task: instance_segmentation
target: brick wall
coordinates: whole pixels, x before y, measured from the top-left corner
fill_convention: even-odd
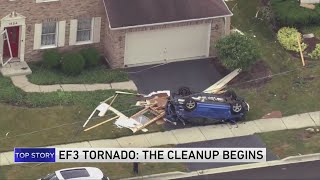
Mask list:
[[[105,30],[104,51],[106,56],[112,67],[116,68],[123,67],[124,65],[125,40],[125,35],[127,32],[146,31],[150,30],[167,28],[174,27],[193,25],[205,23],[212,23],[211,29],[211,33],[210,42],[211,45],[210,50],[210,56],[216,56],[216,52],[214,47],[214,43],[219,39],[224,36],[226,32],[225,25],[225,18],[217,18],[217,19],[186,22],[177,23],[145,27],[134,28],[130,29],[118,30],[111,30],[107,27]],[[230,24],[227,20],[226,22]],[[108,24],[107,19],[106,22]],[[227,33],[228,35],[228,28]]]
[[[105,11],[102,0],[62,0],[54,2],[35,3],[35,0],[19,0],[13,1],[5,0],[1,0],[0,7],[0,19],[4,17],[14,11],[26,17],[26,28],[25,51],[25,61],[32,61],[39,60],[43,51],[44,50],[33,50],[34,32],[34,25],[37,23],[41,23],[47,20],[52,19],[57,21],[61,21],[66,20],[66,27],[65,46],[58,49],[61,51],[67,51],[80,49],[86,46],[93,46],[98,48],[103,53],[103,46],[105,23]],[[68,46],[69,40],[70,19],[78,19],[82,17],[102,17],[101,34],[101,43],[98,43],[90,45],[86,45]]]

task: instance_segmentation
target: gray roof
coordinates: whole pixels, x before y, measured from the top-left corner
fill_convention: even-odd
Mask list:
[[[218,17],[223,16],[229,16],[233,14],[230,11],[223,0],[104,0],[106,7],[107,14],[109,19],[111,28],[115,28],[135,26],[146,25],[179,21],[183,21],[201,19]]]

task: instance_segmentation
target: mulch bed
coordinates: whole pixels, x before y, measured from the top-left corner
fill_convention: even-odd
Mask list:
[[[320,40],[314,37],[315,38],[306,38],[304,39],[304,43],[308,45],[308,46],[305,51],[308,53],[311,53],[315,48],[317,43],[318,45],[320,42]]]
[[[244,89],[249,88],[258,88],[262,86],[268,82],[270,79],[271,81],[271,77],[268,76],[272,75],[272,73],[269,67],[264,61],[260,60],[253,65],[251,67],[248,71],[244,71],[239,74],[236,78],[232,80],[229,84],[230,87],[235,87]]]
[[[273,75],[270,69],[266,63],[264,61],[260,60],[253,65],[251,67],[248,71],[244,71],[242,72],[227,85],[231,87],[244,88],[256,88],[260,87],[266,83],[272,78],[267,76]],[[221,74],[224,76],[230,73],[232,71],[230,71],[224,67],[221,63],[219,63],[218,59],[216,59],[212,61],[219,72]]]
[[[306,61],[307,60],[313,60],[308,56],[309,52],[310,54],[315,48],[317,46],[315,45],[320,43],[320,39],[318,39],[315,37],[311,38],[304,38],[303,42],[308,45],[307,46],[307,47],[303,54]],[[301,57],[300,58],[300,53],[297,53],[292,51],[288,51],[293,57],[298,58],[300,59]]]

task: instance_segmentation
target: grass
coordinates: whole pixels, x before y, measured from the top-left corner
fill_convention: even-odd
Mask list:
[[[89,163],[91,164],[83,163],[63,163],[65,164],[59,163],[53,164],[42,164],[38,166],[35,166],[31,164],[26,165],[0,166],[0,179],[37,179],[48,174],[53,172],[59,169],[74,167],[85,167],[89,166],[96,167],[102,170],[105,175],[112,179],[117,179],[136,176],[133,173],[133,163]],[[183,163],[139,163],[139,171],[140,175],[144,175],[162,173],[166,172],[179,171],[186,171],[186,168]]]
[[[295,130],[287,130],[271,132],[259,134],[259,135],[263,140],[266,144],[268,148],[281,158],[284,158],[290,156],[295,156],[300,154],[304,154],[319,153],[320,151],[320,133],[310,133],[305,131],[305,129],[299,129]]]
[[[269,67],[273,74],[294,70],[294,71],[287,74],[275,76],[267,83],[261,87],[253,87],[244,89],[237,86],[233,87],[239,95],[246,98],[250,105],[250,111],[247,117],[248,120],[257,119],[272,111],[280,110],[285,116],[304,112],[320,110],[320,104],[316,102],[316,99],[320,99],[320,91],[317,90],[320,86],[320,61],[307,61],[308,67],[302,69],[301,60],[293,57],[280,46],[276,40],[275,34],[270,28],[269,23],[256,19],[255,16],[257,10],[261,5],[259,0],[251,0],[249,4],[247,0],[239,0],[234,1],[228,2],[229,7],[233,9],[232,26],[240,30],[253,38],[256,42],[261,52],[262,58]],[[318,77],[313,80],[306,80],[303,78],[313,76]]]
[[[117,129],[112,123],[108,123],[92,131],[78,133],[78,130],[89,115],[99,102],[112,95],[115,91],[111,90],[90,92],[67,92],[37,93],[26,93],[15,87],[9,79],[0,76],[0,104],[0,114],[0,143],[1,151],[11,150],[16,146],[41,146],[73,142],[95,139],[110,138],[114,138],[133,134],[129,130],[123,129]],[[249,103],[251,108],[247,118],[249,120],[261,118],[263,115],[275,110],[281,110],[284,116],[299,113],[319,110],[320,104],[316,102],[320,97],[320,82],[319,78],[320,72],[320,66],[318,61],[308,62],[308,68],[301,69],[301,63],[299,59],[294,59],[275,42],[274,34],[265,22],[256,20],[254,17],[257,9],[260,5],[258,0],[252,0],[250,4],[245,0],[238,0],[235,2],[228,2],[229,6],[234,7],[234,15],[232,21],[232,25],[249,35],[254,36],[262,55],[263,59],[268,65],[273,73],[277,73],[300,68],[300,69],[286,75],[276,76],[269,82],[262,87],[243,89],[235,87],[237,92],[240,96],[245,97]],[[131,109],[136,99],[131,96],[120,96],[113,106],[121,111]],[[163,130],[161,126],[154,125],[149,128],[151,132]],[[313,80],[304,80],[304,77],[309,77],[311,74],[318,77]],[[50,128],[56,127],[56,128],[35,133],[30,133],[36,130]],[[136,110],[126,112],[127,116],[133,114]],[[89,126],[97,122],[103,120],[95,120]],[[7,138],[4,137],[7,132],[10,132]],[[22,136],[22,134],[28,133],[28,135]]]
[[[11,151],[13,147],[22,146],[30,147],[35,146],[42,146],[67,143],[95,139],[116,138],[118,137],[132,135],[131,131],[127,129],[118,129],[110,122],[91,131],[84,132],[79,130],[84,122],[98,103],[102,101],[113,94],[113,90],[86,92],[63,92],[41,93],[25,93],[16,87],[11,83],[10,79],[0,76],[0,85],[1,89],[0,94],[0,151]],[[137,99],[132,96],[127,96],[123,95],[118,97],[113,106],[128,116],[134,114],[138,109],[132,106]],[[161,126],[154,125],[148,128],[150,132],[163,130]],[[105,119],[96,119],[91,122],[88,127],[104,120]],[[30,132],[41,130],[49,128],[50,129],[34,133]],[[8,137],[5,136],[8,131],[9,133]],[[28,133],[27,135],[21,135]]]
[[[27,76],[30,82],[40,85],[64,84],[87,84],[102,83],[123,82],[129,80],[127,73],[124,72],[119,69],[108,69],[104,66],[95,67],[84,70],[80,75],[74,76],[69,76],[56,69],[49,69],[44,67],[39,64],[29,64],[29,65],[33,73]]]
[[[306,34],[311,33],[313,33],[314,34],[316,38],[320,38],[320,26],[307,26],[302,28],[302,32]]]
[[[282,25],[283,26],[295,26],[301,27],[306,25],[319,24],[320,9],[320,5],[316,4],[315,3],[316,8],[313,10],[301,7],[300,6],[300,2],[296,0],[270,0],[272,8],[276,18],[278,24]]]

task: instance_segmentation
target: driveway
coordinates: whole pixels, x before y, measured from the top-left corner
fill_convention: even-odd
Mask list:
[[[196,91],[197,92],[202,91],[222,78],[222,75],[218,72],[212,59],[202,59],[198,60],[175,62],[162,65],[155,65],[138,67],[128,68],[127,71],[131,80],[133,80],[137,87],[139,92],[142,93],[147,94],[153,91],[162,90],[170,90],[174,92],[178,90],[180,87],[185,86],[190,87],[192,91]]]

